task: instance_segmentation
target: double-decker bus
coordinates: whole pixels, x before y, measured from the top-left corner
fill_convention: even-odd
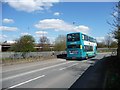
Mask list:
[[[96,56],[97,50],[97,46],[96,39],[94,39],[94,38],[82,33],[78,32],[74,33],[71,33],[67,34],[66,47],[67,45],[67,59],[86,59],[90,57]]]

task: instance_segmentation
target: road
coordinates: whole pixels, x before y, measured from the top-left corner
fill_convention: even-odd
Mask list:
[[[45,61],[34,62],[32,63],[20,64],[7,66],[3,66],[2,69],[2,80],[0,80],[1,83],[2,81],[2,88],[8,89],[13,88],[68,88],[84,73],[89,66],[93,65],[99,60],[104,57],[110,55],[106,53],[102,53],[104,54],[99,54],[95,57],[87,60],[75,61],[76,60],[71,61],[67,61],[64,59],[56,59]]]

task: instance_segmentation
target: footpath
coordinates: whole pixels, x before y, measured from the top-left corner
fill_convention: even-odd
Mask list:
[[[83,72],[83,74],[70,88],[70,90],[72,90],[74,88],[99,88],[103,89],[105,87],[105,83],[106,79],[105,80],[106,76],[107,65],[107,61],[104,57],[103,59],[99,60],[93,65],[90,66],[85,72],[84,74]]]

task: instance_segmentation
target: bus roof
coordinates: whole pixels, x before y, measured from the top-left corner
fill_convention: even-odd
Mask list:
[[[96,39],[91,36],[88,35],[80,32],[71,32],[73,33],[69,33],[66,35],[71,34],[79,33],[85,35],[96,40]]]

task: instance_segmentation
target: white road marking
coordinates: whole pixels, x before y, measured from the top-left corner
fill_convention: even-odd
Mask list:
[[[74,64],[64,68],[59,69],[59,70],[63,70],[76,65],[79,63],[76,63]]]
[[[84,74],[82,73],[86,73],[85,72],[89,67],[91,65],[88,65],[87,68],[86,68],[79,74],[82,75]]]
[[[26,81],[12,86],[7,89],[11,88],[14,88],[22,85],[30,82],[41,78],[45,76],[46,75],[42,75],[37,77]]]
[[[14,69],[11,70],[6,70],[4,71],[4,70],[2,70],[2,72],[0,72],[0,73],[5,73],[5,72],[13,71],[13,70],[20,70],[20,69],[29,68],[29,67],[40,66],[40,65],[48,64],[53,62],[47,62],[47,63],[46,62],[38,63],[37,65],[27,65],[25,64],[27,66],[15,68],[13,66],[12,68],[14,68]],[[35,64],[36,64],[36,63]],[[4,66],[3,66],[4,67]],[[11,68],[11,67],[10,67]],[[3,69],[4,69],[4,68]]]
[[[87,62],[89,60],[82,60],[84,61],[80,61],[83,62]]]
[[[4,78],[3,77],[2,81],[8,80],[11,79],[22,76],[33,73],[44,70],[55,67],[69,63],[72,63],[70,62],[66,62],[64,63],[63,63],[51,66],[39,69],[27,72],[15,75],[10,77]],[[1,81],[1,80],[0,80],[0,81]]]

